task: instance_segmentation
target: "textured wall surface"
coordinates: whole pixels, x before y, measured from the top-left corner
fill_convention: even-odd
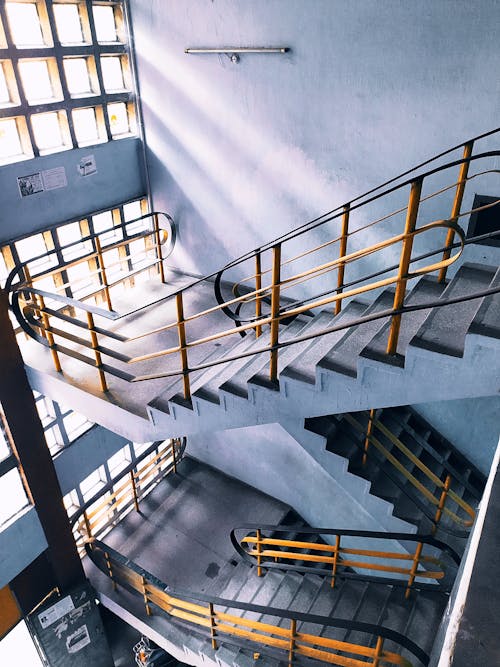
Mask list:
[[[176,265],[200,274],[213,270],[232,258],[332,208],[445,149],[497,126],[500,103],[500,52],[492,22],[500,9],[496,0],[471,3],[465,0],[423,0],[415,4],[398,0],[309,0],[172,0],[131,0],[152,190],[156,208],[169,211],[179,224],[179,240],[172,259]],[[243,55],[235,65],[226,55],[186,55],[185,47],[285,46],[291,49],[286,55]],[[430,208],[429,217],[449,215],[449,210],[435,211]],[[369,216],[384,213],[374,206]],[[397,207],[402,202],[397,198],[390,203]]]

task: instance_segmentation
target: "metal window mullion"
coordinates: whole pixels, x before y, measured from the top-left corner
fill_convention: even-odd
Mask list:
[[[51,30],[53,43],[52,54],[56,61],[60,84],[62,91],[64,108],[67,112],[66,115],[72,148],[77,148],[78,146],[71,112],[69,114],[68,101],[72,99],[67,86],[63,63],[63,49],[58,36],[53,9],[53,2],[47,2],[46,6],[50,30]],[[58,260],[60,260],[58,252]]]
[[[40,153],[37,145],[31,123],[31,115],[33,111],[28,103],[22,83],[19,68],[19,56],[16,54],[12,54],[11,58],[10,58],[16,81],[20,103],[18,107],[20,113],[14,115],[24,115],[26,122],[26,126],[33,153],[33,157],[39,157]]]
[[[6,474],[18,466],[18,462],[16,456],[12,453],[0,462],[0,477]]]
[[[97,77],[99,88],[101,92],[100,97],[102,101],[101,104],[103,108],[103,118],[107,137],[107,141],[111,141],[113,138],[106,106],[103,98],[105,98],[105,91],[100,58],[101,50],[98,43],[95,26],[93,11],[93,5],[92,0],[86,0],[87,10],[90,29]]]

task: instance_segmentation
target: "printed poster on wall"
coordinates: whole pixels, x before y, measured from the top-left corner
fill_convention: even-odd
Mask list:
[[[44,185],[43,187],[41,172],[37,172],[35,173],[23,176],[19,176],[17,179],[19,191],[22,198],[30,196],[44,191]]]

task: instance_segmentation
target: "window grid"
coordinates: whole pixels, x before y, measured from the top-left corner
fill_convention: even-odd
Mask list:
[[[63,3],[58,0],[27,0],[24,4],[36,6],[43,43],[31,44],[16,44],[16,29],[8,20],[9,7],[17,3],[9,2],[0,3],[0,64],[8,91],[8,100],[4,89],[0,101],[0,119],[15,119],[22,153],[16,152],[11,155],[0,154],[0,165],[53,152],[119,139],[136,133],[135,95],[133,90],[129,48],[127,41],[123,4],[125,0],[110,1],[104,4],[98,0],[76,0],[72,3]],[[48,112],[58,113],[51,119],[58,119],[62,140],[58,145],[43,145],[33,126],[33,117]],[[99,132],[91,136],[85,134],[73,111],[94,108]],[[45,81],[48,96],[37,100],[36,88],[41,88],[42,77]],[[43,76],[33,78],[31,87],[26,73],[29,69],[41,71]],[[70,12],[72,22],[65,28],[64,16]],[[84,81],[83,66],[87,68],[88,82]],[[78,19],[81,37],[78,42]],[[121,105],[108,109],[108,104]],[[114,30],[115,39],[111,39]],[[25,75],[23,84],[23,67]]]

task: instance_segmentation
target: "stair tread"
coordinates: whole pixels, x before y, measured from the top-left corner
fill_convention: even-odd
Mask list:
[[[311,345],[312,341],[303,341],[305,342],[295,344],[280,350],[278,358],[278,375],[290,364],[296,359],[300,357],[305,350]],[[298,334],[300,336],[319,332],[331,325],[334,319],[334,314],[327,311],[322,311],[315,316]],[[249,383],[264,386],[272,386],[269,380],[267,369],[260,369],[249,379]]]
[[[406,351],[411,340],[430,313],[430,308],[407,313],[402,317],[396,352],[394,355],[386,355],[386,349],[391,322],[387,321],[361,352],[362,357],[403,367]],[[442,294],[445,286],[433,278],[425,276],[418,282],[405,301],[405,305],[415,305],[439,298]]]
[[[359,355],[361,352],[385,324],[387,318],[377,320],[373,320],[352,328],[348,332],[317,364],[320,368],[329,370],[347,375],[353,377],[357,377],[357,367]],[[394,300],[394,294],[392,290],[385,290],[382,294],[378,296],[374,303],[366,309],[364,315],[370,315],[391,308]]]
[[[219,390],[235,394],[244,398],[248,398],[248,389],[247,384],[250,379],[255,373],[268,366],[269,362],[269,353],[264,353],[256,357],[247,359],[245,364],[239,367],[237,371],[232,373],[225,381],[219,384]],[[284,342],[292,339],[300,334],[301,330],[309,324],[301,320],[293,320],[280,334],[280,341]],[[264,346],[268,345],[269,341],[265,339]],[[231,371],[231,364],[227,370]]]
[[[463,356],[466,333],[481,305],[480,298],[455,304],[444,308],[434,309],[427,318],[411,341],[410,346],[416,347],[457,357]],[[494,269],[479,265],[465,264],[458,269],[456,274],[442,294],[442,299],[464,296],[473,292],[482,290],[489,286],[494,276]]]
[[[289,377],[313,384],[315,383],[316,375],[315,368],[320,359],[339,341],[346,335],[347,329],[343,329],[321,337],[314,341],[295,359],[285,367],[280,376],[284,378]],[[339,325],[359,317],[366,311],[368,304],[357,300],[352,300],[334,319],[331,325]]]

